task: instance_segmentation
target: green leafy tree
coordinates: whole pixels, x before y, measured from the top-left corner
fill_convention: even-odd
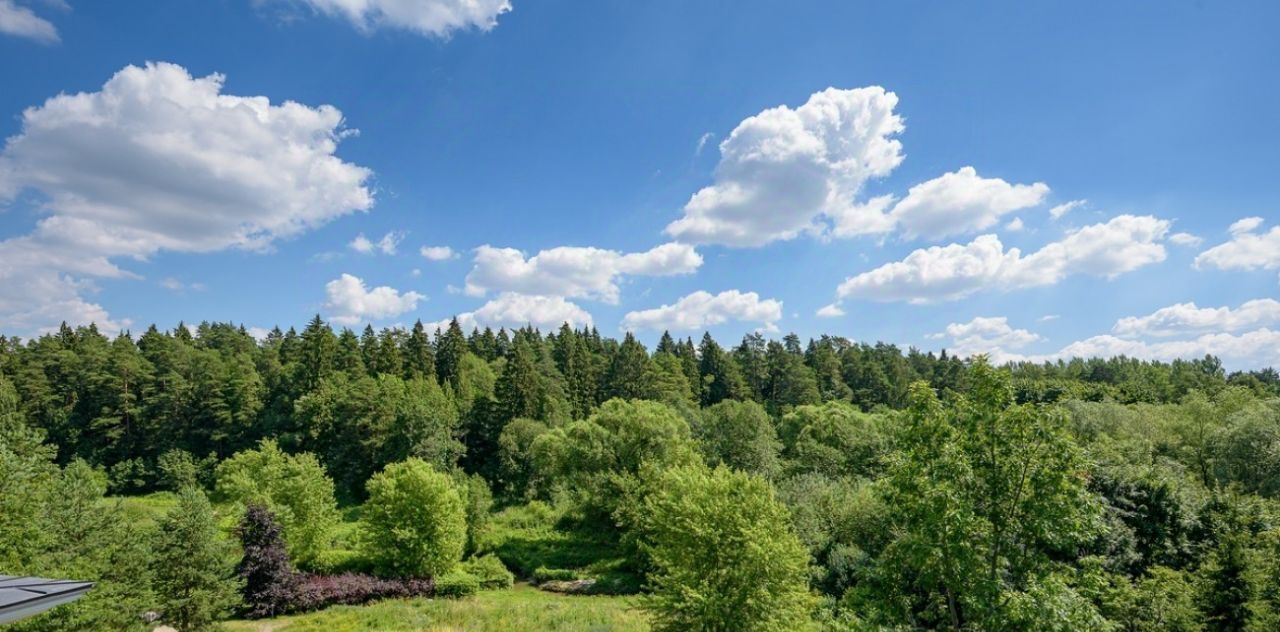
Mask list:
[[[641,603],[653,616],[655,630],[797,630],[807,625],[814,601],[808,590],[808,551],[792,531],[786,507],[775,499],[770,485],[762,478],[720,467],[709,471],[702,466],[669,468],[646,485],[642,504],[631,514],[631,524],[653,568],[647,577],[652,592]]]
[[[215,514],[203,492],[189,488],[179,493],[178,505],[159,521],[159,532],[154,544],[155,557],[153,563],[156,590],[160,598],[163,620],[179,630],[200,630],[209,628],[216,621],[230,613],[239,601],[240,582],[235,578],[229,543],[218,530]]]
[[[722,464],[733,469],[769,477],[774,476],[780,470],[778,455],[780,447],[772,420],[761,405],[751,401],[745,402],[726,400],[703,410],[695,427],[694,435],[708,464],[714,467]]]
[[[216,499],[236,503],[242,508],[254,503],[261,503],[271,510],[283,526],[290,553],[294,559],[304,562],[311,560],[328,548],[334,527],[339,520],[332,481],[315,457],[308,453],[289,455],[282,452],[273,440],[262,440],[257,449],[242,451],[217,466]]]
[[[364,550],[381,574],[403,577],[435,577],[447,573],[461,560],[467,541],[466,503],[453,480],[420,459],[412,458],[389,466],[368,481],[368,497],[362,512],[362,538]]]
[[[889,456],[892,443],[890,424],[882,415],[861,412],[848,403],[833,401],[818,405],[800,406],[783,416],[779,429],[789,470],[795,472],[815,472],[834,477],[847,476],[875,477],[883,472],[885,459]]]
[[[612,527],[611,515],[627,491],[634,485],[642,466],[659,468],[700,462],[688,423],[671,407],[657,402],[640,400],[609,400],[601,405],[590,418],[555,428],[536,437],[532,448],[540,468],[560,485],[578,497],[580,508],[591,518]]]
[[[1083,456],[1065,430],[1065,417],[1060,411],[1013,404],[1007,375],[991,367],[981,357],[974,363],[971,393],[945,406],[925,383],[913,384],[909,425],[902,437],[902,452],[889,472],[886,501],[896,509],[893,530],[897,535],[880,557],[876,605],[890,622],[915,621],[959,630],[967,626],[989,627],[1014,614],[1007,610],[1019,588],[1047,578],[1054,558],[1070,554],[1096,533],[1099,508],[1085,488]]]

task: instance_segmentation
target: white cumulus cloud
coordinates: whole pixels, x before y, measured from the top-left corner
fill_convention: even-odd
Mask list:
[[[59,286],[63,292],[86,288],[84,277],[136,277],[117,266],[117,258],[141,260],[162,251],[197,253],[233,248],[262,251],[277,239],[293,236],[338,217],[370,208],[374,199],[366,184],[370,171],[335,157],[338,144],[347,134],[341,112],[329,105],[311,107],[293,102],[272,104],[267,97],[223,95],[221,74],[194,79],[183,67],[166,63],[150,63],[143,67],[129,66],[115,74],[100,91],[56,96],[23,112],[19,134],[9,138],[0,154],[0,204],[27,190],[41,193],[40,218],[33,232],[0,242],[0,293],[12,292],[24,302],[56,300],[22,288],[38,275],[44,287]],[[42,309],[25,305],[22,317],[0,308],[0,327],[23,330]],[[96,304],[97,310],[70,310],[67,315],[107,320]]]
[[[1172,235],[1168,239],[1170,243],[1180,246],[1193,247],[1199,246],[1202,242],[1202,238],[1192,234],[1184,232],[1180,232]]]
[[[1231,239],[1199,254],[1194,262],[1195,268],[1215,268],[1223,270],[1238,269],[1248,270],[1280,268],[1280,226],[1274,226],[1267,232],[1255,232],[1265,223],[1261,217],[1249,217],[1237,221],[1230,226]]]
[[[362,254],[374,254],[376,251],[386,255],[396,255],[399,244],[407,234],[402,231],[398,232],[388,232],[376,242],[371,241],[362,233],[357,235],[348,245],[349,248]]]
[[[776,322],[782,318],[783,302],[773,299],[761,299],[757,293],[729,290],[713,295],[705,291],[696,291],[671,304],[651,309],[629,312],[624,316],[622,328],[631,331],[646,329],[651,330],[697,330],[731,321],[757,323],[765,330],[776,331]]]
[[[619,282],[623,276],[667,276],[689,274],[701,267],[703,260],[691,245],[669,242],[644,252],[627,253],[591,247],[560,247],[544,250],[527,259],[521,251],[511,248],[500,248],[484,245],[476,249],[473,268],[466,277],[465,291],[468,295],[482,296],[490,292],[512,292],[516,294],[594,299],[615,305],[619,299]]]
[[[1256,330],[1235,334],[1224,332],[1208,333],[1189,339],[1153,342],[1119,337],[1112,335],[1102,335],[1071,343],[1055,353],[1044,356],[1031,356],[1024,359],[1039,362],[1077,357],[1111,357],[1121,355],[1143,359],[1169,361],[1176,359],[1192,359],[1212,355],[1219,357],[1227,367],[1235,369],[1249,369],[1280,365],[1280,330],[1261,328]]]
[[[858,298],[879,301],[904,301],[926,303],[958,299],[981,291],[1000,288],[1006,290],[1054,284],[1070,275],[1085,274],[1110,278],[1165,259],[1166,253],[1161,241],[1168,230],[1170,222],[1150,216],[1120,215],[1107,222],[1080,228],[1024,257],[1017,247],[1006,250],[996,234],[981,235],[968,244],[953,244],[915,250],[905,258],[846,279],[837,289],[838,299]]]
[[[419,301],[424,300],[425,296],[413,291],[402,292],[387,286],[383,286],[367,289],[363,280],[353,275],[344,273],[340,277],[329,282],[325,285],[326,299],[325,306],[332,322],[342,325],[352,325],[394,317],[415,309]]]
[[[568,322],[573,328],[592,326],[592,317],[586,310],[562,297],[526,295],[510,292],[504,292],[474,311],[462,313],[456,316],[464,331],[485,327],[500,328],[517,328],[532,326],[544,331],[559,328],[561,324]],[[433,324],[442,330],[449,325],[449,319]]]
[[[684,207],[684,216],[668,225],[666,233],[683,241],[757,247],[772,241],[790,239],[806,231],[821,231],[820,216],[838,217],[849,210],[865,181],[889,174],[903,159],[901,143],[893,137],[904,129],[902,118],[893,112],[898,100],[895,94],[875,86],[848,90],[831,88],[812,94],[806,103],[794,109],[784,105],[765,110],[742,121],[719,146],[721,156],[715,172],[715,182],[695,193]],[[857,228],[848,224],[847,232]]]
[[[458,256],[453,249],[447,246],[422,246],[419,251],[420,256],[432,261],[443,261],[455,258]]]
[[[43,43],[55,43],[59,41],[57,30],[51,22],[35,14],[30,8],[19,5],[13,0],[0,0],[0,33],[34,40]]]
[[[1280,301],[1265,298],[1247,301],[1234,309],[1228,306],[1218,307],[1199,307],[1193,302],[1181,303],[1162,308],[1146,316],[1121,318],[1113,328],[1113,333],[1123,336],[1168,336],[1209,331],[1230,332],[1259,326],[1280,324]]]
[[[1045,183],[1011,184],[999,178],[982,178],[971,165],[955,171],[911,187],[906,197],[895,205],[890,215],[905,238],[936,239],[983,230],[994,226],[1003,215],[1041,204],[1050,189]]]
[[[957,356],[966,357],[981,353],[989,355],[994,363],[1002,363],[1015,356],[1007,355],[1007,351],[1020,349],[1035,342],[1042,340],[1041,336],[1025,329],[1016,329],[1009,325],[1006,317],[977,317],[966,323],[953,323],[948,325],[944,332],[931,336],[935,338],[950,338],[951,342],[950,348]]]
[[[1087,202],[1087,200],[1075,200],[1053,206],[1048,212],[1053,220],[1057,220],[1071,211],[1077,208],[1084,206]]]
[[[845,311],[837,304],[829,304],[822,307],[816,311],[816,316],[823,318],[835,318],[845,315]]]
[[[277,2],[301,2],[324,14],[345,19],[362,32],[369,32],[377,28],[392,28],[406,30],[429,36],[446,37],[455,31],[474,28],[485,32],[496,26],[498,17],[512,9],[510,0],[273,0]]]

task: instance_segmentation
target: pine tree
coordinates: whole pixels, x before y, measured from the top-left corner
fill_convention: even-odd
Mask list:
[[[335,366],[337,370],[344,372],[353,377],[357,377],[366,374],[366,365],[364,359],[359,337],[349,328],[344,328],[338,338]]]
[[[379,352],[379,340],[376,332],[371,325],[366,325],[360,337],[360,342],[361,354],[364,365],[369,375],[377,375],[377,364]]]
[[[651,361],[643,345],[637,341],[631,333],[627,332],[622,343],[612,356],[604,382],[605,398],[639,399],[648,397],[652,389],[652,370],[650,366]]]
[[[322,379],[330,374],[333,370],[336,350],[336,338],[330,328],[317,314],[310,322],[302,335],[302,362],[304,373],[304,384],[309,389],[314,388]]]
[[[385,327],[380,334],[377,358],[377,374],[394,375],[398,376],[403,373],[402,358],[400,350],[400,342],[401,336],[399,330]]]
[[[233,567],[228,561],[228,547],[218,530],[213,509],[202,491],[188,488],[179,494],[178,503],[159,523],[159,533],[154,547],[155,555],[153,566],[156,590],[161,600],[163,620],[180,630],[199,630],[207,627],[230,612],[238,601],[239,581],[233,577]]]
[[[725,353],[709,333],[705,333],[699,349],[701,384],[701,401],[703,406],[708,406],[727,399],[743,399],[746,389],[738,367],[730,355]]]
[[[467,352],[467,345],[465,336],[456,318],[452,318],[446,332],[442,335],[437,335],[436,346],[436,361],[437,377],[441,384],[450,383],[456,387],[459,367],[463,354]]]
[[[415,324],[409,336],[405,342],[404,365],[404,374],[407,379],[419,378],[435,380],[435,362],[431,345],[422,323],[419,319]]]

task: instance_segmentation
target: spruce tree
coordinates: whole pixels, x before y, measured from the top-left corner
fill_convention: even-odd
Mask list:
[[[650,359],[643,345],[637,341],[632,334],[627,332],[622,343],[612,356],[604,383],[606,391],[605,398],[639,399],[649,397],[652,390],[652,372]]]
[[[219,532],[213,510],[204,493],[197,489],[187,488],[179,494],[177,506],[159,521],[159,532],[154,547],[153,569],[156,589],[162,605],[162,619],[179,630],[203,630],[228,614],[237,603],[240,584],[228,559],[228,544]]]
[[[468,350],[465,336],[455,316],[442,336],[438,334],[436,342],[436,361],[437,377],[441,384],[450,383],[456,387],[459,368],[462,357]]]
[[[421,378],[435,380],[435,362],[430,342],[422,323],[419,319],[412,329],[405,343],[403,363],[405,379]]]

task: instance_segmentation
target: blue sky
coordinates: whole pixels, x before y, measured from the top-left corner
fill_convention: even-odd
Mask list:
[[[1280,364],[1280,195],[1273,184],[1280,161],[1280,40],[1273,35],[1280,8],[1269,2],[1056,3],[664,2],[289,0],[106,3],[71,0],[0,0],[0,132],[7,140],[0,162],[0,332],[29,336],[65,320],[139,329],[151,323],[226,319],[253,327],[301,325],[315,312],[354,327],[433,322],[463,313],[468,323],[504,325],[588,320],[609,336],[630,327],[651,343],[664,327],[695,338],[706,328],[727,342],[755,329],[991,353],[1006,358],[1122,353],[1163,358],[1214,351],[1235,368]],[[451,249],[435,261],[420,254],[423,246]]]

